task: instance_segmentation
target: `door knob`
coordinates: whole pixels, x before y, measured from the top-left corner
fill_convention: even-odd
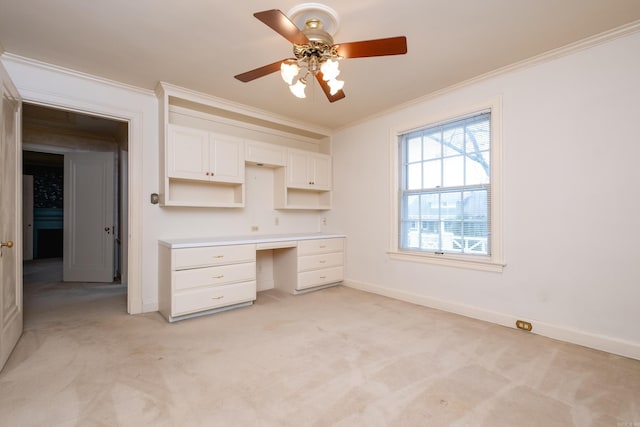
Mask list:
[[[0,242],[0,247],[3,247],[12,248],[14,245],[13,241],[10,240],[6,242]]]

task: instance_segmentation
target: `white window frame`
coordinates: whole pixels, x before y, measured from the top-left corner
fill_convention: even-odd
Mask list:
[[[495,272],[502,272],[504,265],[503,243],[502,184],[502,103],[501,97],[495,97],[485,102],[443,114],[436,114],[427,116],[419,123],[408,124],[392,128],[390,132],[390,203],[391,230],[389,255],[391,259]],[[486,256],[470,255],[447,253],[433,253],[400,249],[400,213],[401,203],[400,158],[399,137],[404,134],[419,129],[469,116],[476,113],[487,110],[491,110],[491,137],[490,160],[491,174],[490,223],[491,253]]]

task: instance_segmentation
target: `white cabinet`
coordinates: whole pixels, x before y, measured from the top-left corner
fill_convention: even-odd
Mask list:
[[[274,279],[276,287],[280,288],[294,294],[305,292],[340,283],[343,279],[344,261],[344,238],[328,238],[324,239],[317,239],[301,240],[297,242],[297,247],[293,249],[287,249],[276,252],[274,260]]]
[[[282,146],[250,140],[246,140],[245,143],[245,162],[250,164],[269,167],[284,167],[286,164],[286,148]]]
[[[163,316],[171,322],[195,316],[252,304],[256,297],[256,244],[178,248],[171,248],[161,244],[159,248],[159,309]]]
[[[273,269],[273,280],[275,287],[297,294],[339,284],[343,279],[345,235],[333,235],[311,234],[256,237],[225,238],[221,241],[200,238],[160,240],[159,245],[158,273],[159,286],[158,291],[159,311],[170,322],[249,305],[256,299],[258,285],[256,251],[272,251]]]
[[[310,132],[288,131],[279,120],[272,122],[261,115],[253,116],[252,112],[241,113],[212,97],[160,81],[156,89],[159,108],[160,135],[159,144],[160,175],[159,202],[161,206],[244,208],[245,204],[246,187],[245,178],[245,164],[272,168],[274,175],[274,202],[272,207],[276,209],[305,210],[326,210],[331,208],[331,157],[325,153],[330,152],[331,138]],[[311,152],[299,148],[313,147]]]
[[[296,290],[303,290],[341,281],[343,278],[344,252],[344,239],[340,238],[328,239],[306,240],[298,242],[298,253],[297,261],[298,281]]]
[[[286,167],[277,169],[275,173],[275,180],[274,203],[276,209],[313,210],[327,210],[331,208],[331,157],[325,154],[295,149],[288,149],[287,162]]]
[[[287,167],[287,186],[290,188],[297,188],[314,190],[319,191],[327,191],[331,190],[331,160],[330,156],[323,154],[299,150],[289,149]]]
[[[243,140],[233,137],[181,126],[168,124],[168,174],[170,178],[178,178],[217,182],[242,183],[244,179]]]
[[[244,143],[242,139],[194,128],[176,125],[169,123],[167,127],[165,158],[166,170],[163,205],[229,207],[244,207]]]
[[[169,178],[179,178],[210,181],[208,171],[209,133],[206,131],[178,126],[168,124],[168,130],[167,171]]]

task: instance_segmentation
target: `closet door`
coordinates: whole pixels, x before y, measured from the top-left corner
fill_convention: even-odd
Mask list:
[[[63,254],[63,281],[113,283],[115,269],[114,265],[115,225],[115,157],[113,152],[85,152],[65,154],[64,178],[64,231]]]

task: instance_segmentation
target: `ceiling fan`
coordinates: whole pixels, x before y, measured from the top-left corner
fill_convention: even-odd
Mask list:
[[[289,12],[290,18],[278,9],[268,10],[254,13],[254,16],[293,44],[294,58],[288,58],[233,76],[239,81],[248,82],[280,70],[282,77],[294,95],[301,98],[305,97],[304,91],[309,78],[315,78],[331,103],[346,97],[342,89],[344,82],[336,79],[339,73],[338,61],[344,58],[357,58],[407,54],[407,45],[405,36],[335,44],[332,35],[338,23],[337,13],[328,7],[317,3],[301,4]]]

